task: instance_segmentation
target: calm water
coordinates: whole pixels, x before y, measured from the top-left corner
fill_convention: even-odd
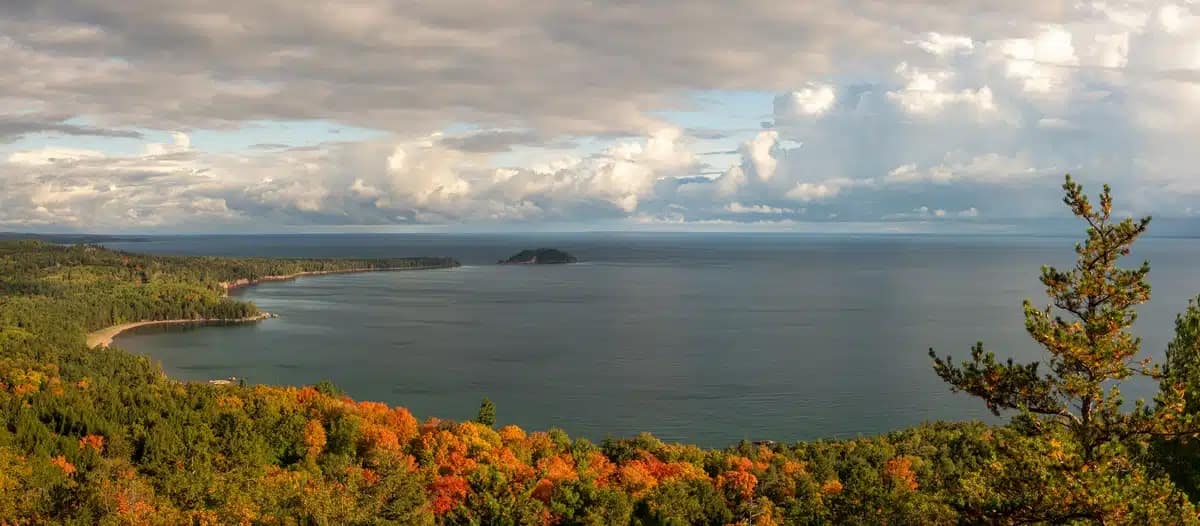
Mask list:
[[[978,339],[1002,356],[1039,357],[1038,351],[1023,331],[1020,304],[1027,296],[1043,302],[1036,278],[1041,264],[1069,264],[1072,238],[895,236],[832,237],[748,234],[561,234],[535,236],[397,235],[326,235],[162,238],[142,243],[112,243],[114,248],[157,253],[328,257],[443,255],[458,257],[466,266],[460,269],[324,276],[246,288],[240,296],[281,317],[254,325],[192,328],[149,328],[117,338],[120,347],[157,358],[174,377],[196,381],[237,375],[255,383],[308,384],[329,378],[355,397],[405,405],[420,417],[472,418],[483,395],[498,403],[498,421],[540,430],[553,426],[594,439],[650,431],[664,438],[721,447],[741,439],[793,440],[879,433],[933,419],[978,419],[989,415],[969,396],[951,394],[930,369],[929,346],[962,357]],[[1155,300],[1143,309],[1138,329],[1150,354],[1160,356],[1171,335],[1174,317],[1200,289],[1200,239],[1147,239],[1133,258],[1151,260]],[[492,263],[518,250],[540,246],[562,247],[585,261],[571,266],[497,266]],[[1125,393],[1146,396],[1150,387],[1136,384]]]

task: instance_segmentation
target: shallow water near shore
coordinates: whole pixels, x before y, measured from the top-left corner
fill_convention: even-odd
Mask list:
[[[1033,360],[1042,356],[1022,330],[1021,300],[1045,301],[1036,278],[1041,264],[1070,265],[1074,239],[1035,237],[879,236],[844,237],[743,234],[556,234],[552,235],[334,235],[170,237],[108,246],[138,252],[291,257],[453,256],[467,265],[457,269],[332,275],[257,285],[234,293],[281,317],[254,324],[213,327],[143,327],[116,337],[114,345],[159,359],[171,376],[191,381],[237,376],[251,383],[307,384],[330,378],[354,397],[405,405],[420,417],[472,418],[484,395],[498,403],[498,421],[534,429],[558,426],[573,434],[594,439],[649,431],[665,439],[722,447],[742,439],[787,441],[881,433],[929,420],[989,418],[985,408],[969,396],[951,393],[931,370],[928,347],[962,358],[979,339],[999,355]],[[1172,332],[1174,316],[1200,291],[1200,239],[1145,239],[1126,266],[1150,259],[1154,301],[1142,309],[1137,329],[1149,354],[1160,357]],[[565,249],[584,262],[562,266],[500,266],[493,263],[520,250],[545,246]],[[1136,384],[1122,389],[1129,396],[1152,396],[1152,385]]]

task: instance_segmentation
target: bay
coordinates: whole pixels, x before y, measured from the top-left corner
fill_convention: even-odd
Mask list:
[[[1043,355],[1022,329],[1021,300],[1045,301],[1036,277],[1042,264],[1070,265],[1074,238],[1024,236],[873,235],[558,233],[554,234],[356,234],[155,237],[147,241],[106,243],[112,248],[149,253],[289,257],[355,257],[454,256],[466,265],[459,269],[331,275],[258,285],[236,294],[281,317],[253,325],[144,328],[118,336],[116,346],[158,359],[173,378],[200,381],[237,375],[252,383],[304,385],[330,379],[355,398],[404,405],[420,417],[472,419],[483,396],[497,402],[499,422],[536,430],[555,427],[596,440],[648,431],[666,440],[721,447],[743,439],[788,441],[882,433],[931,420],[997,420],[969,395],[951,393],[931,370],[928,348],[963,357],[977,340],[1002,357],[1037,360]],[[1200,291],[1200,239],[1150,238],[1143,241],[1125,266],[1149,259],[1154,297],[1136,326],[1148,354],[1160,357],[1173,329],[1174,316]],[[578,256],[583,263],[563,266],[498,266],[495,261],[525,248],[556,247]],[[1142,381],[1122,390],[1129,396],[1151,397],[1154,387]]]

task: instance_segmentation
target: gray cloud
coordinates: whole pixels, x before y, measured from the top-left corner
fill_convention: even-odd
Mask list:
[[[123,124],[162,129],[184,129],[234,125],[252,119],[324,119],[402,132],[427,131],[451,122],[476,122],[489,127],[534,129],[546,133],[641,133],[661,123],[650,111],[670,105],[677,94],[704,89],[788,89],[845,64],[872,68],[896,53],[898,43],[924,31],[948,29],[995,37],[1014,32],[1012,24],[1056,21],[1066,14],[1068,1],[1024,1],[998,6],[981,0],[951,4],[914,0],[899,8],[888,3],[823,0],[802,3],[652,2],[600,7],[580,2],[459,2],[400,3],[378,0],[350,5],[263,0],[225,3],[187,1],[22,0],[7,3],[0,26],[0,65],[11,77],[0,90],[8,97]]]
[[[69,117],[34,114],[19,114],[17,115],[0,115],[0,143],[10,142],[26,135],[41,133],[56,133],[77,136],[93,136],[127,138],[143,138],[143,134],[135,130],[119,129],[66,123]]]
[[[686,135],[700,139],[709,139],[709,141],[713,141],[713,139],[724,139],[729,137],[733,134],[731,130],[713,130],[713,128],[701,127],[692,127],[685,131]]]
[[[510,151],[513,145],[536,145],[542,142],[541,136],[536,133],[528,131],[496,130],[490,130],[466,135],[443,138],[440,142],[446,147],[466,152],[489,153]]]

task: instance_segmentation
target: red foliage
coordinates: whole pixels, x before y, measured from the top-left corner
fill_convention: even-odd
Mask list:
[[[843,485],[838,479],[830,479],[822,484],[821,489],[822,494],[827,495],[835,495],[840,494],[843,490]]]
[[[675,462],[665,463],[650,453],[643,453],[643,459],[638,461],[632,461],[642,463],[653,478],[659,481],[677,478],[707,478],[707,475],[695,465],[684,462]]]
[[[312,401],[321,397],[322,395],[314,388],[310,386],[299,389],[295,393],[295,399],[298,404],[302,405],[306,405]]]
[[[568,480],[576,480],[578,477],[575,467],[574,460],[570,454],[565,453],[560,455],[552,457],[544,458],[538,462],[538,469],[543,473],[545,478],[554,482],[558,482]]]
[[[442,515],[448,512],[458,505],[465,501],[470,489],[467,481],[462,477],[451,475],[438,477],[428,488],[432,496],[432,509],[435,514]]]
[[[617,469],[616,467],[606,456],[599,452],[592,452],[588,458],[587,467],[588,474],[593,478],[598,486],[603,487],[607,486],[610,482],[613,475]]]
[[[305,427],[303,439],[307,449],[307,456],[315,461],[315,457],[321,453],[326,444],[327,436],[322,424],[319,420],[313,419],[308,421]]]
[[[442,429],[422,434],[420,440],[420,447],[431,455],[439,473],[451,475],[458,475],[467,473],[475,469],[477,462],[472,456],[469,446],[451,431]]]
[[[369,485],[373,485],[378,483],[380,479],[378,473],[371,469],[367,468],[363,468],[362,473],[365,482]]]
[[[500,447],[493,450],[487,454],[487,463],[504,473],[508,473],[511,480],[517,483],[522,483],[532,478],[537,475],[537,470],[527,464],[517,457],[511,449],[507,447]]]
[[[727,471],[717,477],[717,486],[725,495],[742,499],[743,500],[750,500],[753,496],[758,480],[752,473],[741,471]]]
[[[357,413],[367,421],[377,423],[382,422],[390,410],[389,406],[385,403],[368,401],[360,401],[355,404]]]
[[[401,447],[396,433],[387,427],[376,424],[366,424],[362,432],[362,440],[368,450],[400,451]]]
[[[537,483],[532,493],[533,497],[545,503],[549,503],[552,493],[554,482],[546,478],[542,478]]]
[[[405,407],[394,407],[388,414],[385,420],[401,442],[407,442],[416,436],[418,432],[418,424],[416,419]]]
[[[526,433],[520,428],[514,425],[506,425],[499,430],[498,433],[502,441],[507,444],[517,442],[523,442],[526,438]]]
[[[628,492],[636,496],[656,486],[659,481],[649,472],[644,461],[632,461],[620,466],[618,470],[620,482],[623,488]]]
[[[65,456],[60,455],[56,457],[51,458],[51,462],[59,468],[65,475],[72,475],[77,471],[75,466],[66,460]]]
[[[885,474],[897,483],[901,487],[914,492],[919,486],[916,478],[916,474],[912,471],[912,460],[907,457],[898,457],[887,461],[884,467]]]
[[[735,471],[751,472],[761,474],[767,470],[768,464],[762,460],[756,461],[746,457],[733,455],[727,458],[728,470]],[[773,454],[768,449],[765,459],[769,459]]]
[[[751,471],[755,465],[751,459],[740,456],[732,455],[727,460],[727,464],[730,470],[735,471]]]
[[[789,460],[784,463],[782,467],[782,471],[789,476],[794,476],[803,474],[807,472],[807,468],[803,462],[793,461]]]
[[[100,435],[86,435],[88,436],[81,437],[79,441],[79,446],[81,449],[90,448],[98,453],[102,452],[105,441],[104,437]]]

